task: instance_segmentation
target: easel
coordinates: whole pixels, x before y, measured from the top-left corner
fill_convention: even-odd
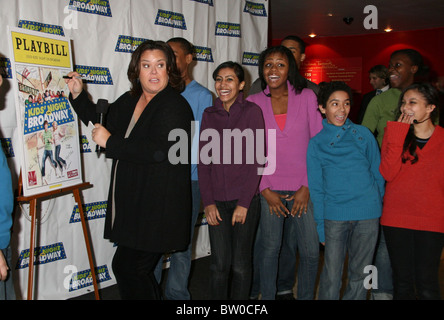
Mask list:
[[[31,228],[30,243],[29,270],[27,299],[32,300],[34,265],[35,232],[36,220],[36,214],[37,200],[42,198],[51,197],[68,192],[72,192],[74,195],[75,201],[78,205],[83,231],[92,277],[96,300],[100,300],[97,284],[96,277],[90,244],[86,226],[86,224],[79,189],[84,188],[91,187],[91,184],[88,182],[51,191],[31,196],[22,196],[22,175],[20,171],[20,175],[18,185],[18,191],[17,202],[29,202],[30,204]]]

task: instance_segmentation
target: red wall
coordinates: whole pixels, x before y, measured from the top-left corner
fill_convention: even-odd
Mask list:
[[[333,37],[303,38],[307,44],[306,53],[307,59],[314,58],[362,57],[362,92],[365,93],[372,90],[368,80],[368,70],[374,65],[379,64],[388,65],[391,53],[396,50],[404,48],[412,48],[420,52],[424,58],[425,64],[439,76],[444,77],[444,35],[444,28],[437,28],[433,29],[420,30],[404,32],[396,32],[351,36]],[[272,39],[271,45],[280,45],[281,39]],[[356,105],[360,103],[360,97],[355,98]]]

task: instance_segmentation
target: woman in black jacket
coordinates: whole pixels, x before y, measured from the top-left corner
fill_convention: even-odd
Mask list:
[[[107,214],[105,222],[105,237],[118,244],[112,265],[122,299],[160,299],[160,291],[152,271],[164,252],[186,249],[189,241],[191,206],[190,157],[183,163],[173,164],[168,157],[170,148],[177,142],[168,140],[170,132],[178,129],[187,133],[188,156],[190,154],[192,110],[187,102],[180,94],[184,86],[176,66],[174,54],[169,46],[163,42],[147,40],[134,51],[127,72],[131,85],[131,90],[125,93],[109,106],[107,116],[106,127],[96,123],[92,133],[93,140],[106,150],[106,157],[113,159]],[[97,116],[95,104],[90,101],[76,72],[70,72],[71,79],[67,81],[70,91],[70,101],[79,117],[86,125],[89,121],[95,124]]]

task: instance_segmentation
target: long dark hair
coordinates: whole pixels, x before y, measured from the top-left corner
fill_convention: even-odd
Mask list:
[[[302,91],[302,89],[307,87],[307,83],[306,79],[301,76],[298,70],[296,62],[294,57],[291,51],[287,48],[283,46],[275,46],[266,49],[261,53],[258,62],[259,66],[258,70],[261,83],[262,92],[264,91],[267,85],[263,74],[265,61],[268,56],[275,53],[280,53],[286,56],[289,64],[289,68],[287,80],[289,81],[295,91],[298,92]]]
[[[140,66],[140,60],[143,53],[148,50],[159,50],[163,52],[166,58],[167,73],[169,78],[169,85],[180,92],[184,91],[185,84],[179,72],[177,67],[174,53],[169,45],[162,41],[145,40],[147,41],[141,43],[133,53],[128,68],[127,75],[131,85],[130,91],[132,95],[136,96],[140,96],[142,93],[142,88],[139,80]]]
[[[398,110],[400,114],[400,108],[401,108],[405,93],[410,90],[416,90],[423,96],[426,101],[428,105],[435,105],[434,109],[430,115],[430,119],[434,124],[439,116],[439,112],[440,102],[439,95],[437,89],[428,83],[422,82],[420,83],[415,83],[406,88],[401,94],[398,104]],[[417,145],[416,138],[414,131],[414,127],[415,126],[411,125],[404,142],[403,151],[402,162],[405,163],[410,160],[412,165],[418,161],[418,156],[416,152]],[[407,151],[410,156],[406,155]]]

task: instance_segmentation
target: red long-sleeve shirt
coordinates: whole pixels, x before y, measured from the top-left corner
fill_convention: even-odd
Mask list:
[[[444,128],[437,126],[429,140],[422,149],[417,148],[418,162],[412,165],[410,161],[402,163],[402,151],[405,138],[409,129],[409,125],[404,123],[389,121],[385,130],[381,151],[381,160],[380,171],[387,182],[383,206],[383,211],[380,224],[388,226],[444,233]]]

